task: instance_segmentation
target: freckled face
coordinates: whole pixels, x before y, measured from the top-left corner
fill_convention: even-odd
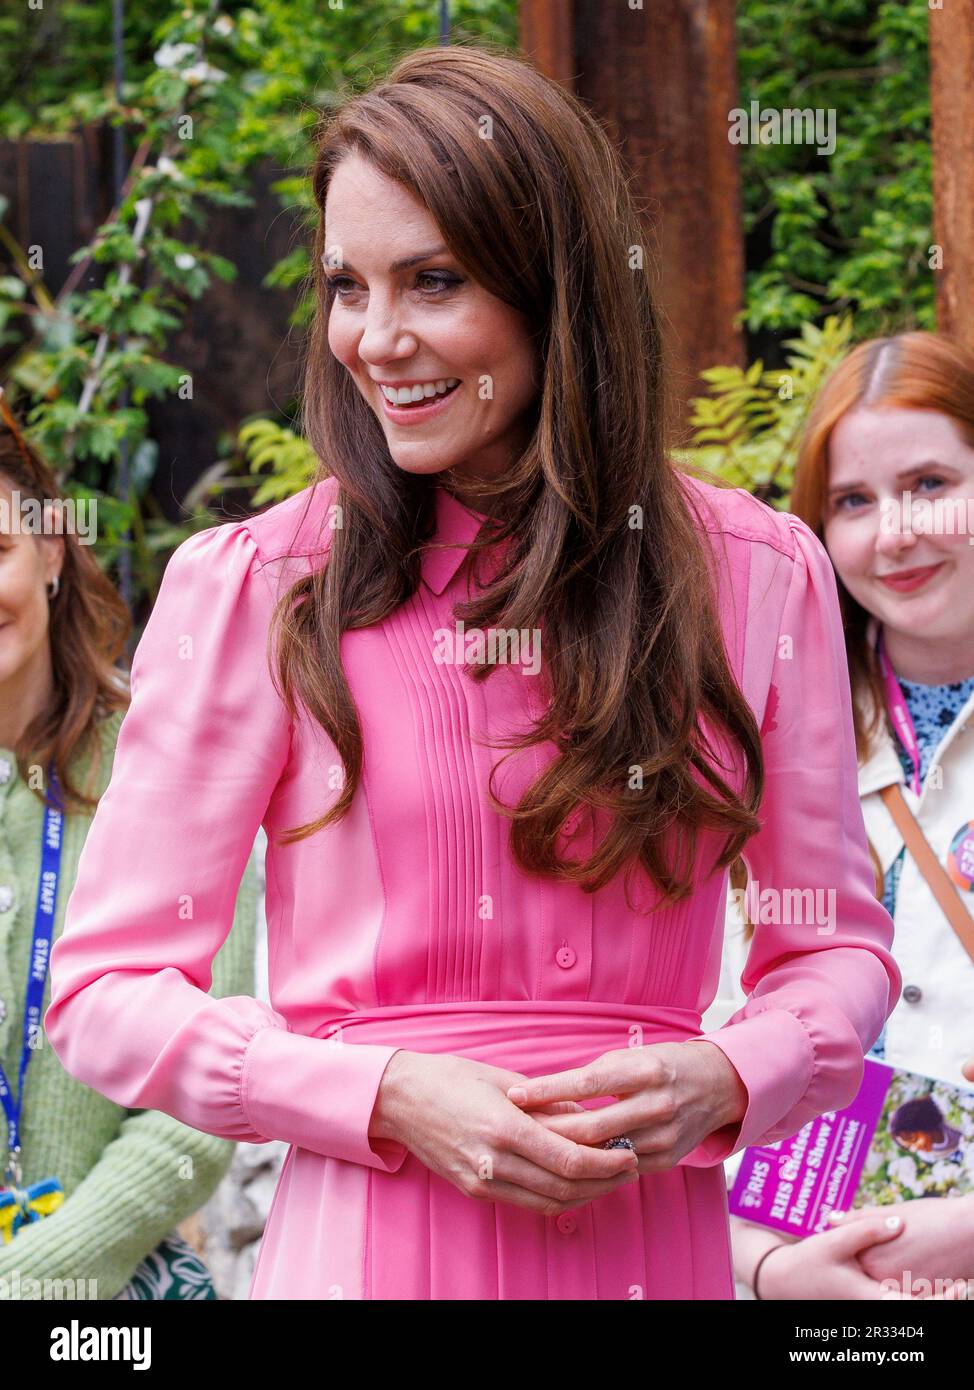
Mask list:
[[[974,631],[974,547],[966,530],[930,533],[901,524],[895,531],[887,521],[892,507],[902,519],[902,495],[906,491],[914,505],[919,498],[954,500],[960,513],[974,496],[974,450],[966,444],[950,415],[928,410],[859,407],[845,414],[832,431],[829,446],[829,491],[822,534],[836,570],[851,595],[892,634],[946,643],[969,642]]]
[[[333,353],[349,372],[382,426],[393,462],[407,473],[434,474],[453,467],[461,477],[486,478],[499,476],[517,460],[530,438],[539,364],[526,317],[482,287],[448,250],[427,209],[406,189],[357,155],[347,156],[335,169],[326,199],[324,272],[331,284],[328,342]],[[396,405],[385,398],[382,382],[397,390]],[[400,393],[408,387],[411,400],[404,404]]]

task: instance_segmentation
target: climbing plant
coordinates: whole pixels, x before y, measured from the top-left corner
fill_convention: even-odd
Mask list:
[[[778,508],[787,508],[802,433],[820,385],[849,349],[853,327],[851,317],[829,316],[821,327],[811,323],[802,324],[800,336],[785,341],[786,363],[783,369],[766,369],[759,358],[747,368],[718,366],[701,373],[708,391],[691,402],[692,447],[674,453],[677,460],[697,464],[734,486],[743,487]]]

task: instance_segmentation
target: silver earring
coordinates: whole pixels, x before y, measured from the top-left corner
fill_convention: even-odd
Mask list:
[[[59,591],[60,583],[59,575],[55,575],[48,586],[48,593],[49,599],[53,600],[57,595]]]

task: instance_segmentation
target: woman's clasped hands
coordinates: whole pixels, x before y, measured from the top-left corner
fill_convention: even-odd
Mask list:
[[[627,1136],[635,1147],[640,1174],[670,1169],[715,1131],[744,1119],[749,1096],[739,1075],[719,1047],[703,1039],[690,1043],[669,1042],[611,1050],[585,1066],[519,1083],[508,1092],[511,1100],[536,1114],[546,1129],[585,1145],[599,1145],[617,1136]],[[546,1108],[614,1096],[616,1103],[585,1110],[576,1104],[570,1111]]]
[[[369,1129],[370,1137],[400,1142],[430,1168],[473,1199],[506,1202],[550,1215],[583,1205],[637,1180],[641,1174],[670,1168],[715,1130],[743,1118],[748,1096],[739,1075],[721,1051],[713,1044],[663,1043],[608,1051],[585,1066],[534,1078],[459,1056],[398,1051],[383,1074]],[[625,1134],[637,1148],[602,1148],[605,1140]],[[614,1097],[616,1102],[587,1110],[581,1102]]]

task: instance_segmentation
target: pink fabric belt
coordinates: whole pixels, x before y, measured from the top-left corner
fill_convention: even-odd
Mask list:
[[[503,1000],[381,1006],[331,1019],[314,1032],[316,1037],[334,1036],[340,1031],[342,1042],[391,1045],[418,1052],[453,1053],[532,1076],[586,1064],[605,1051],[666,1041],[682,1041],[702,1033],[700,1012],[685,1008],[567,1000]]]

